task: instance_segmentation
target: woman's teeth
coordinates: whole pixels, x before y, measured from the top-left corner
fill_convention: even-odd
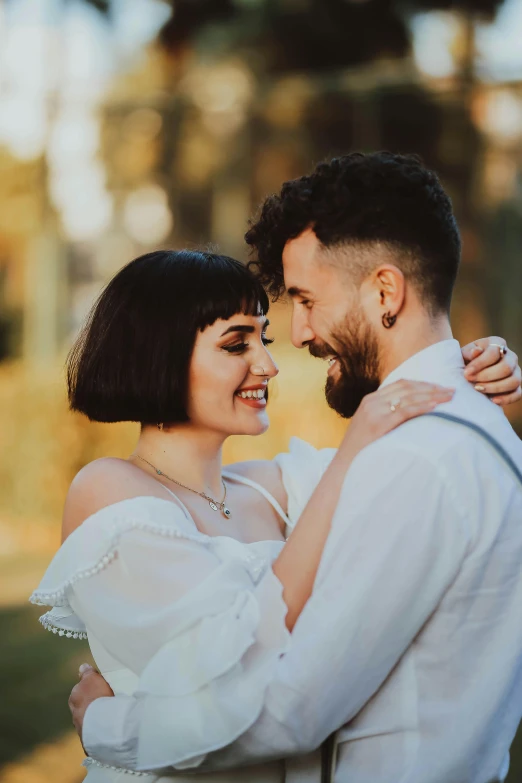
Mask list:
[[[257,390],[252,390],[236,392],[238,393],[236,394],[244,399],[263,399],[265,396],[265,389],[259,389]]]

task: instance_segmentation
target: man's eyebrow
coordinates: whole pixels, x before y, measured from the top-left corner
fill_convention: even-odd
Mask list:
[[[229,327],[222,333],[221,337],[222,337],[230,333],[245,333],[250,334],[255,331],[255,327],[250,325],[243,325],[237,324]],[[262,331],[266,330],[270,323],[268,319],[266,319],[262,327]]]
[[[287,291],[288,295],[292,297],[297,296],[306,296],[310,294],[310,292],[304,289],[302,289],[294,286],[287,289]]]

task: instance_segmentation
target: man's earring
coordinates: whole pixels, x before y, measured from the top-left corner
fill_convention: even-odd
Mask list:
[[[393,315],[388,311],[387,313],[383,314],[382,319],[383,326],[387,329],[391,329],[395,324],[397,319],[397,315]]]
[[[159,431],[163,431],[164,427],[164,425],[163,423],[159,423],[158,422],[157,427]]]

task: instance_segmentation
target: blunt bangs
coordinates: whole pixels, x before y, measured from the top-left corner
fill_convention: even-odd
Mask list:
[[[253,316],[264,315],[269,311],[269,299],[262,285],[244,265],[237,261],[226,256],[201,253],[204,259],[201,270],[201,291],[205,294],[197,298],[195,316],[199,330],[203,330],[220,319],[227,320],[237,314]]]
[[[67,380],[70,408],[85,414],[91,420],[101,422],[135,421],[143,424],[188,422],[187,408],[189,367],[197,334],[220,319],[227,320],[237,314],[256,316],[267,314],[269,307],[269,299],[261,284],[242,263],[226,256],[196,251],[154,251],[136,259],[121,269],[109,283],[95,304],[67,359]]]

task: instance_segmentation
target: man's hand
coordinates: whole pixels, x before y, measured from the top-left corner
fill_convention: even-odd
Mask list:
[[[477,390],[489,396],[496,404],[504,406],[517,402],[522,398],[521,379],[522,375],[517,356],[514,352],[507,348],[507,354],[503,355],[499,346],[506,346],[506,341],[499,337],[480,338],[462,349],[464,360],[467,365],[465,372],[466,379],[474,384]]]
[[[71,711],[73,723],[83,745],[82,737],[83,731],[83,724],[85,713],[89,705],[98,698],[110,696],[114,696],[114,693],[103,677],[88,664],[82,664],[79,669],[80,677],[80,682],[73,688],[68,701],[69,707]]]

